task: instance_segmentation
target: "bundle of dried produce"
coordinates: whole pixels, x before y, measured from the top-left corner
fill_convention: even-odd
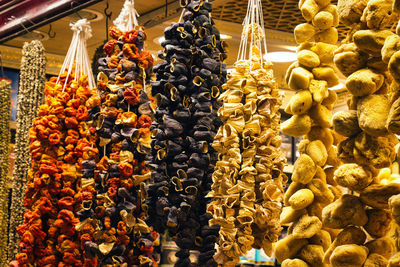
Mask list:
[[[87,263],[84,255],[81,250],[80,237],[75,228],[79,222],[76,213],[82,204],[82,196],[80,188],[81,174],[79,166],[81,161],[93,157],[90,148],[93,142],[91,133],[88,128],[87,123],[89,116],[86,104],[92,95],[96,93],[92,88],[94,84],[87,61],[74,55],[87,53],[84,43],[90,36],[90,26],[86,20],[81,20],[70,25],[74,33],[74,37],[59,77],[53,77],[46,83],[44,91],[46,98],[45,103],[39,107],[39,116],[33,120],[33,127],[29,130],[30,150],[32,163],[28,175],[27,188],[25,194],[24,205],[26,209],[24,215],[24,223],[17,227],[18,234],[22,237],[19,246],[19,252],[9,266],[41,266],[56,265],[81,266],[85,263],[93,266],[97,263],[91,262]]]
[[[99,73],[97,77],[97,89],[100,95],[99,99],[93,99],[91,106],[93,129],[98,139],[95,146],[100,153],[94,157],[82,162],[83,172],[81,184],[84,201],[81,210],[77,213],[81,222],[79,229],[82,233],[81,241],[87,257],[97,261],[99,265],[156,266],[158,259],[156,253],[153,254],[154,246],[158,246],[158,234],[148,227],[144,221],[146,216],[144,183],[150,178],[150,171],[145,163],[147,157],[150,153],[150,128],[152,121],[151,102],[146,92],[153,66],[153,57],[149,52],[143,49],[146,35],[142,27],[137,26],[137,22],[129,20],[137,14],[132,1],[126,0],[120,15],[114,22],[115,26],[109,29],[110,40],[103,46],[107,57],[99,59]]]
[[[297,26],[294,31],[296,41],[299,45],[297,53],[298,61],[292,64],[289,68],[286,75],[286,81],[290,89],[296,90],[296,94],[291,98],[285,111],[293,116],[283,123],[281,128],[283,133],[296,137],[304,136],[299,145],[300,156],[295,163],[290,185],[285,194],[284,202],[285,206],[281,216],[281,224],[289,225],[288,236],[277,243],[275,253],[278,260],[285,267],[295,264],[299,266],[322,266],[324,261],[324,254],[328,249],[331,243],[331,234],[322,224],[323,216],[322,212],[323,208],[335,200],[341,197],[342,192],[332,177],[336,168],[341,163],[336,154],[336,147],[337,143],[331,130],[332,124],[332,110],[337,97],[335,92],[329,88],[339,84],[339,79],[333,67],[333,51],[337,48],[336,44],[338,39],[337,27],[339,22],[337,7],[331,4],[329,0],[308,0],[299,2],[299,8],[307,22]]]
[[[219,100],[223,101],[223,106],[219,109],[218,114],[223,123],[215,137],[213,146],[219,154],[219,159],[212,177],[213,181],[212,191],[207,195],[213,198],[207,209],[213,216],[211,225],[221,225],[219,236],[217,261],[224,266],[234,266],[239,261],[239,257],[244,255],[252,248],[262,249],[270,256],[272,252],[272,243],[277,241],[281,230],[279,219],[283,197],[283,189],[287,179],[283,171],[286,159],[280,150],[281,140],[279,132],[281,96],[276,86],[271,63],[264,60],[263,56],[266,51],[266,40],[264,34],[261,0],[249,0],[248,14],[245,19],[238,61],[234,65],[234,70],[229,76],[227,83],[223,85],[224,92],[220,95]]]
[[[7,253],[8,225],[9,213],[8,208],[9,200],[9,155],[11,134],[10,130],[11,108],[11,82],[0,77],[0,114],[2,114],[0,121],[0,141],[1,139],[0,148],[0,239],[0,265],[7,265]]]
[[[387,236],[392,223],[392,216],[389,211],[388,200],[393,194],[399,194],[400,184],[379,183],[383,176],[383,171],[378,175],[378,169],[390,167],[395,158],[395,152],[394,148],[398,141],[396,137],[387,130],[386,123],[390,107],[390,99],[388,93],[390,80],[387,70],[386,54],[383,58],[381,52],[386,40],[390,39],[393,33],[385,28],[390,25],[396,20],[397,16],[392,10],[392,1],[368,0],[370,1],[339,1],[338,5],[339,9],[340,21],[348,25],[352,21],[354,30],[349,33],[344,43],[334,53],[334,60],[337,67],[346,77],[346,87],[352,96],[348,102],[348,110],[336,113],[333,118],[333,126],[336,132],[343,136],[338,148],[339,158],[345,163],[334,172],[333,179],[341,186],[348,189],[351,194],[344,196],[324,209],[323,214],[323,226],[342,230],[333,242],[325,256],[325,262],[337,266],[349,265],[353,264],[367,266],[387,266],[388,260],[393,252],[393,243]],[[356,8],[359,12],[350,12]],[[351,234],[350,238],[346,238],[346,234]]]
[[[40,41],[33,41],[29,43],[25,43],[22,52],[20,75],[20,80],[18,92],[17,119],[15,142],[15,161],[12,179],[12,192],[10,214],[8,249],[8,258],[10,262],[18,251],[18,244],[20,240],[16,231],[17,226],[23,223],[23,215],[25,209],[23,205],[24,194],[26,187],[27,177],[30,166],[31,158],[28,156],[29,152],[29,141],[28,134],[34,118],[37,117],[39,108],[43,100],[43,92],[45,84],[45,73],[46,61],[44,48]]]
[[[165,40],[162,44],[164,50],[159,55],[163,62],[155,66],[157,81],[152,84],[152,92],[158,105],[152,128],[153,139],[152,144],[152,183],[147,187],[149,211],[148,223],[161,233],[168,229],[169,236],[173,237],[180,250],[176,255],[179,258],[175,266],[190,267],[189,250],[200,250],[197,266],[218,266],[213,259],[215,251],[215,243],[218,237],[218,226],[208,226],[211,215],[206,212],[206,206],[209,201],[206,197],[211,187],[212,182],[211,178],[217,159],[217,153],[211,146],[218,128],[222,124],[217,114],[220,103],[217,98],[221,90],[221,85],[225,82],[226,68],[222,62],[225,58],[223,42],[211,16],[212,6],[208,1],[183,1],[184,7],[183,22],[175,23],[165,29]]]

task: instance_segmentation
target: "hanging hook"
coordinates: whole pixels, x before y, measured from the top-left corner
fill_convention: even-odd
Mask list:
[[[52,26],[53,25],[49,24],[49,29],[47,33],[50,38],[52,39],[56,36],[56,32],[52,30]]]
[[[79,14],[78,9],[77,10],[76,9],[74,13],[81,19],[83,19],[83,17]],[[74,5],[75,3],[73,0],[71,3],[71,9],[74,9]]]
[[[107,11],[109,10],[109,1],[107,1],[106,4],[106,8],[104,9],[104,13],[108,19],[109,18],[112,16],[112,12],[108,13]]]
[[[108,14],[109,6],[109,1],[107,0],[106,4],[106,8],[104,10],[104,14],[106,17],[106,39],[108,42],[108,32],[109,24],[109,20],[111,20],[112,12],[109,12]]]
[[[77,16],[81,19],[83,19],[83,18],[79,13],[77,9],[75,12]]]

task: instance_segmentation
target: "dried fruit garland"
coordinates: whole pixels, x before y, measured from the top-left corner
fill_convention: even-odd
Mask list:
[[[4,265],[7,264],[7,250],[8,228],[8,217],[9,181],[10,183],[9,174],[9,154],[11,133],[10,130],[11,106],[11,85],[10,81],[0,78],[0,114],[2,115],[0,118],[0,141],[1,139],[0,148],[0,241],[0,265]]]
[[[397,71],[390,70],[391,55],[398,49],[394,47],[399,37],[385,28],[393,23],[399,16],[392,11],[392,1],[369,0],[357,3],[359,13],[349,14],[351,6],[343,1],[338,2],[340,21],[347,25],[353,24],[354,30],[347,35],[346,42],[340,48],[336,50],[334,59],[336,66],[346,77],[346,88],[351,94],[351,98],[348,102],[349,110],[336,113],[333,118],[333,125],[336,132],[344,136],[343,140],[338,147],[340,159],[345,163],[334,173],[333,178],[339,185],[357,193],[357,195],[345,195],[340,199],[326,207],[323,212],[323,224],[330,228],[343,229],[336,238],[325,255],[325,260],[333,266],[340,266],[344,264],[370,266],[371,264],[379,266],[386,266],[393,252],[393,246],[391,238],[387,236],[392,224],[392,216],[389,210],[388,200],[392,196],[400,193],[400,184],[384,182],[377,184],[384,176],[381,171],[378,175],[378,169],[391,166],[396,154],[394,148],[398,141],[392,131],[396,132],[390,113],[390,106],[397,98],[399,89],[396,81],[389,87],[389,82],[398,75]],[[393,77],[389,77],[387,62],[389,65],[389,70]],[[387,176],[391,177],[389,168]],[[392,96],[388,95],[389,89]]]
[[[183,22],[175,23],[165,29],[165,40],[162,44],[164,51],[158,55],[164,61],[155,67],[157,81],[152,84],[152,93],[156,100],[158,106],[152,128],[153,139],[152,144],[152,165],[153,170],[151,184],[147,187],[149,211],[148,223],[161,233],[167,229],[170,236],[173,237],[180,250],[176,255],[179,259],[174,266],[191,266],[189,258],[189,250],[196,249],[200,251],[197,266],[218,266],[213,259],[219,226],[208,226],[211,215],[205,211],[208,202],[207,195],[211,188],[212,181],[211,176],[217,160],[217,152],[210,146],[221,122],[217,115],[217,111],[221,103],[216,99],[225,80],[226,71],[225,66],[222,62],[225,58],[224,45],[210,15],[212,8],[211,3],[200,1],[187,1],[186,9],[183,15]]]
[[[82,224],[82,229],[90,230],[85,236],[86,241],[82,240],[87,256],[94,259],[98,259],[99,264],[104,265],[121,264],[126,263],[130,266],[157,266],[157,259],[153,254],[153,247],[158,245],[157,234],[150,229],[144,222],[146,212],[143,202],[145,198],[144,184],[150,177],[150,172],[145,163],[146,157],[150,148],[150,128],[152,121],[151,117],[152,113],[151,102],[144,89],[145,83],[149,82],[153,64],[153,56],[142,48],[147,36],[141,27],[130,31],[122,32],[115,26],[110,28],[109,34],[111,38],[103,47],[108,57],[99,59],[99,71],[97,86],[101,98],[91,103],[91,112],[96,123],[97,147],[100,152],[100,161],[94,159],[82,162],[84,167],[82,184],[83,192],[86,196],[82,210],[78,213]]]
[[[239,261],[239,257],[245,255],[252,247],[264,250],[270,256],[272,252],[272,243],[277,241],[281,230],[279,219],[281,211],[281,202],[283,198],[283,187],[287,180],[283,170],[286,159],[280,150],[281,140],[279,136],[279,127],[281,98],[275,84],[273,75],[272,66],[267,63],[262,66],[260,50],[254,45],[251,60],[240,60],[235,63],[233,72],[224,87],[226,91],[218,98],[225,104],[219,109],[219,116],[224,124],[220,128],[212,146],[219,152],[219,157],[213,177],[213,191],[208,195],[213,197],[213,201],[209,204],[208,209],[213,215],[212,224],[220,225],[219,254],[215,257],[225,266],[233,266]]]
[[[322,224],[323,217],[322,213],[323,208],[340,197],[342,193],[332,176],[337,167],[341,163],[336,154],[336,143],[333,133],[330,129],[332,125],[332,110],[337,97],[335,92],[329,88],[338,84],[339,80],[333,67],[333,52],[336,48],[338,19],[337,8],[327,0],[308,0],[299,2],[299,8],[307,22],[297,26],[294,31],[296,41],[299,45],[297,55],[298,61],[292,64],[287,71],[286,80],[290,89],[297,91],[288,104],[285,111],[293,116],[281,125],[282,133],[297,137],[303,135],[303,139],[299,145],[300,156],[294,165],[292,181],[285,194],[284,202],[285,206],[281,216],[281,224],[289,225],[288,236],[276,243],[275,255],[282,266],[322,266],[324,261],[324,253],[328,250],[331,240],[329,228],[324,228]],[[343,216],[339,212],[337,216]]]
[[[82,266],[83,261],[80,247],[79,234],[75,229],[79,221],[75,214],[82,204],[82,195],[79,191],[81,175],[80,168],[80,162],[93,156],[90,152],[91,134],[87,128],[88,112],[85,104],[94,92],[89,89],[86,76],[81,76],[78,81],[74,80],[74,72],[68,76],[64,73],[57,84],[57,78],[53,77],[46,83],[44,92],[46,96],[46,104],[40,106],[39,115],[33,122],[33,127],[29,130],[30,150],[32,159],[31,168],[28,175],[28,180],[24,203],[26,210],[24,216],[24,223],[16,228],[22,240],[19,245],[20,253],[16,255],[16,260],[12,262],[10,266],[27,266],[31,265],[40,266],[56,265],[61,266]],[[64,90],[62,85],[68,80]]]
[[[24,206],[23,202],[27,179],[28,171],[30,166],[31,158],[28,156],[29,152],[29,129],[32,125],[33,120],[37,115],[43,100],[43,91],[45,83],[45,71],[46,61],[44,48],[40,41],[33,41],[29,43],[25,43],[22,52],[17,112],[17,121],[15,143],[15,162],[12,180],[12,193],[10,213],[9,238],[8,245],[8,258],[10,262],[18,251],[18,244],[20,239],[16,231],[17,226],[23,223]]]

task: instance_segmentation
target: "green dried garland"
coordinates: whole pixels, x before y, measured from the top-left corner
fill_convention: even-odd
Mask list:
[[[17,118],[17,127],[15,140],[15,164],[12,179],[12,193],[9,232],[8,257],[9,261],[13,260],[16,253],[18,253],[18,244],[20,239],[16,231],[17,226],[23,223],[24,219],[23,215],[25,209],[23,203],[27,180],[28,171],[30,167],[31,160],[29,150],[29,130],[32,125],[32,121],[38,114],[39,107],[43,101],[43,94],[45,82],[45,74],[46,60],[44,47],[40,41],[35,40],[29,43],[25,43],[23,47],[22,54],[19,91],[18,95]]]
[[[11,135],[10,130],[11,106],[11,82],[3,78],[0,82],[0,155],[0,266],[7,266],[7,243],[8,221],[8,208],[9,178],[8,174],[9,168],[9,151]]]

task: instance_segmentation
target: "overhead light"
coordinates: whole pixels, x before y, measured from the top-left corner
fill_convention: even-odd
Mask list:
[[[339,83],[338,85],[328,88],[331,90],[340,90],[346,87],[345,86],[343,83]]]
[[[229,39],[233,38],[232,37],[232,36],[225,34],[220,34],[220,39],[224,40]]]
[[[284,47],[282,48],[289,50],[290,51],[297,52],[298,46],[292,46],[286,45],[281,47]]]
[[[297,56],[296,53],[292,52],[286,52],[281,51],[277,52],[270,52],[265,55],[264,58],[265,59],[272,62],[292,62],[297,60]]]

